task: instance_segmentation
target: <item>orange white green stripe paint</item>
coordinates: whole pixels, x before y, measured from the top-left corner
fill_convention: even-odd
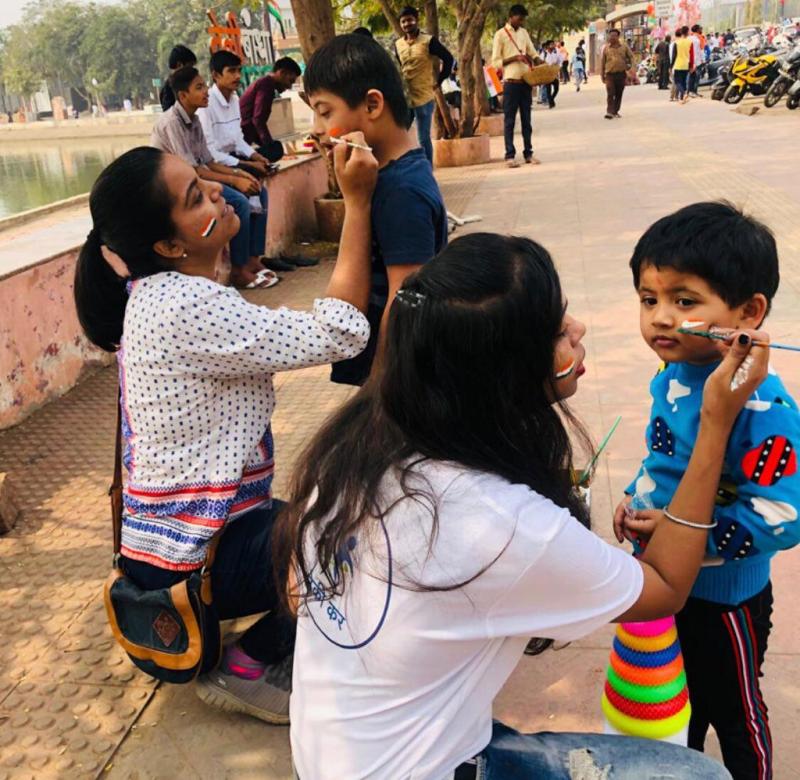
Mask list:
[[[211,217],[203,230],[200,235],[204,238],[209,237],[215,228],[217,224],[217,218]]]
[[[565,378],[571,374],[575,370],[576,366],[576,361],[573,357],[573,359],[563,366],[556,372],[555,377],[558,380]]]

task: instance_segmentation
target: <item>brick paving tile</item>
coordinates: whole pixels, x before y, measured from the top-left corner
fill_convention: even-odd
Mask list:
[[[0,435],[0,465],[16,479],[24,515],[12,533],[0,539],[0,778],[103,777],[142,780],[161,778],[290,778],[288,730],[203,707],[188,686],[155,686],[132,667],[109,635],[100,595],[111,558],[107,490],[112,460],[116,372],[110,368],[90,374],[76,389]],[[787,152],[794,149],[798,118],[778,109],[747,118],[707,99],[677,108],[648,86],[627,90],[620,122],[603,122],[603,95],[596,81],[578,95],[565,87],[556,111],[535,110],[535,148],[544,165],[510,170],[501,165],[502,139],[492,139],[493,164],[436,172],[450,212],[484,217],[455,235],[480,229],[528,235],[542,242],[555,256],[573,312],[587,322],[587,373],[574,406],[598,438],[620,413],[624,422],[599,466],[593,486],[593,517],[598,533],[610,540],[609,515],[643,451],[642,432],[648,413],[647,383],[655,362],[638,335],[637,309],[626,264],[637,237],[651,221],[679,206],[698,199],[726,197],[745,206],[773,226],[782,254],[783,281],[769,326],[776,339],[800,338],[800,178],[787,174]],[[496,702],[496,714],[522,730],[597,730],[602,726],[598,701],[612,631],[608,627],[561,650],[523,660]],[[796,777],[793,725],[800,709],[798,608],[791,589],[800,573],[800,556],[794,552],[778,556],[774,568],[776,607],[764,688],[773,720],[777,780]],[[278,406],[273,422],[276,444],[276,495],[285,495],[295,460],[323,419],[354,392],[329,382],[327,366],[276,376]],[[324,260],[319,266],[288,273],[276,288],[247,294],[253,302],[307,308],[324,290],[332,265]],[[775,355],[774,362],[790,388],[800,388],[800,361],[790,355]],[[329,258],[335,250],[329,247],[299,248]]]

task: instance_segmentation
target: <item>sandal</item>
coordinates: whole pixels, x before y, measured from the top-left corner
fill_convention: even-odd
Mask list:
[[[245,286],[244,289],[267,289],[276,285],[280,280],[278,276],[272,270],[265,269],[265,270],[258,272],[254,280]]]

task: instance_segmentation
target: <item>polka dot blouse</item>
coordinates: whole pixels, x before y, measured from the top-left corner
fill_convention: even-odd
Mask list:
[[[122,537],[123,555],[172,570],[190,570],[202,564],[209,539],[223,524],[246,511],[270,502],[275,452],[269,423],[275,406],[273,373],[356,357],[366,346],[370,330],[367,320],[354,306],[334,298],[315,300],[312,312],[268,308],[247,303],[235,290],[201,278],[168,271],[132,283],[118,358],[122,396],[124,448],[123,461],[128,471]]]

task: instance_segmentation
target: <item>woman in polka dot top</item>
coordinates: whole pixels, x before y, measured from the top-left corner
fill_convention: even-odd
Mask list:
[[[213,571],[214,602],[222,618],[274,609],[276,601],[271,579],[269,535],[278,504],[270,495],[274,464],[270,421],[275,406],[274,373],[354,357],[364,349],[370,332],[365,315],[369,291],[369,205],[378,167],[370,153],[340,145],[335,149],[337,174],[345,198],[346,216],[338,258],[325,298],[314,301],[312,312],[265,308],[246,302],[238,292],[215,282],[215,269],[223,249],[238,229],[238,218],[222,197],[220,185],[199,179],[192,167],[173,155],[143,146],[126,153],[101,172],[89,198],[93,227],[79,256],[74,286],[80,322],[92,343],[118,354],[124,442],[123,462],[127,470],[121,549],[123,570],[144,589],[167,587],[202,565],[209,539],[225,525]],[[261,665],[278,663],[291,652],[295,627],[279,617],[266,616],[239,640],[246,654]]]

